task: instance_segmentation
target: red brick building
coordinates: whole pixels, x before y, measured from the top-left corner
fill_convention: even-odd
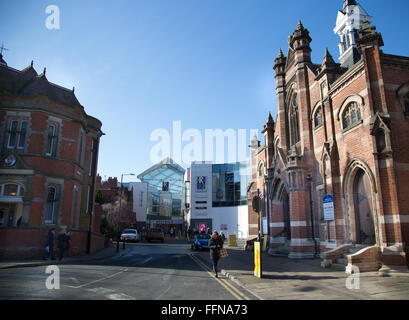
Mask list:
[[[263,215],[268,217],[270,254],[287,252],[289,258],[308,258],[321,255],[324,259],[323,265],[328,266],[344,254],[355,251],[355,255],[348,255],[348,268],[355,264],[363,270],[375,270],[382,266],[404,266],[408,263],[409,237],[409,101],[409,58],[384,53],[381,48],[384,44],[380,33],[370,24],[371,18],[355,0],[345,0],[342,10],[338,12],[337,22],[334,31],[341,39],[339,46],[341,63],[337,64],[326,49],[322,64],[316,64],[311,61],[310,33],[300,22],[289,39],[287,56],[280,50],[274,64],[278,112],[275,124],[270,114],[264,129],[264,144],[253,140],[253,183],[250,191],[259,188],[263,199]],[[323,195],[332,195],[334,210],[331,218],[331,208],[324,210]],[[250,234],[257,234],[257,219],[252,211],[250,217]]]
[[[86,114],[84,108],[75,97],[74,91],[59,86],[48,81],[45,68],[43,74],[38,74],[32,64],[23,70],[17,70],[7,65],[0,55],[0,245],[0,256],[4,258],[20,258],[39,257],[43,255],[47,232],[50,227],[58,228],[65,226],[70,230],[72,239],[71,254],[76,255],[94,251],[104,247],[104,239],[100,233],[100,210],[94,214],[94,196],[99,144],[102,134],[100,121]]]

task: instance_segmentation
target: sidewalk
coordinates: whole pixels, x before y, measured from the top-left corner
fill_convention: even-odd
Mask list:
[[[120,249],[118,254],[116,251],[116,243],[114,243],[112,247],[106,248],[92,254],[80,256],[64,257],[61,261],[57,258],[56,260],[45,260],[41,259],[31,260],[0,260],[0,269],[18,268],[27,267],[31,267],[51,265],[56,265],[77,263],[102,260],[114,257],[118,255],[119,257],[127,253],[130,249],[128,245],[124,251],[122,248],[122,243],[120,243]]]
[[[372,272],[362,273],[355,284],[359,284],[359,289],[347,289],[348,276],[343,269],[325,269],[320,266],[321,259],[292,260],[285,257],[272,257],[265,252],[262,256],[262,269],[263,275],[262,279],[254,278],[254,252],[228,248],[229,257],[220,261],[220,266],[222,274],[261,299],[266,300],[354,300],[392,299],[409,300],[409,272],[393,274],[383,276],[378,272]],[[210,264],[209,253],[200,254],[200,258]]]

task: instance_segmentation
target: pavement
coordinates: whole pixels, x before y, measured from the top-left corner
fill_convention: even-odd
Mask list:
[[[238,285],[260,299],[265,300],[380,300],[409,300],[409,269],[394,273],[370,272],[361,273],[353,276],[346,274],[344,269],[338,268],[323,269],[320,265],[322,259],[311,259],[295,260],[284,257],[273,257],[264,252],[262,256],[262,279],[254,277],[254,252],[241,249],[228,247],[229,257],[220,261],[221,274],[233,281]],[[209,263],[210,259],[208,253],[200,253],[201,258]]]
[[[109,258],[118,257],[128,253],[131,249],[127,245],[124,251],[122,247],[122,243],[120,244],[120,248],[117,254],[116,243],[111,247],[109,247],[88,255],[79,256],[65,257],[61,260],[57,259],[53,260],[50,259],[46,260],[42,259],[24,260],[0,260],[0,269],[20,268],[27,267],[33,267],[51,265],[72,264],[84,262],[88,262],[109,259]]]
[[[261,300],[409,300],[409,270],[405,270],[395,273],[367,272],[351,276],[346,274],[343,268],[329,268],[325,269],[320,266],[321,259],[309,259],[295,260],[284,257],[273,257],[264,252],[262,256],[262,279],[254,277],[254,251],[244,251],[241,247],[227,247],[229,255],[226,259],[222,259],[219,264],[222,276],[232,281],[239,287]],[[119,253],[116,252],[116,243],[112,246],[90,255],[74,257],[67,257],[61,260],[0,261],[0,269],[40,266],[45,265],[72,264],[91,261],[103,260],[115,257],[119,258],[131,254],[132,246],[128,245],[124,251],[121,243]],[[188,243],[183,239],[166,238],[164,244],[158,243],[157,246],[176,247]],[[209,252],[192,252],[192,254],[200,259],[210,267],[211,264]],[[146,245],[143,241],[138,245]]]

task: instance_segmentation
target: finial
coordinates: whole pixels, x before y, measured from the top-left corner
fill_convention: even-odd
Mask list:
[[[75,86],[74,85],[72,91],[74,94],[75,90]]]
[[[0,54],[2,55],[4,50],[10,50],[6,48],[5,49],[3,42],[0,48]]]
[[[33,67],[33,60],[31,60],[31,67]]]
[[[300,19],[297,27],[297,30],[303,30],[304,27],[303,26],[301,21]]]
[[[278,57],[280,58],[284,57],[284,55],[281,48],[280,47]]]
[[[46,74],[46,67],[44,67],[43,75],[45,76]]]

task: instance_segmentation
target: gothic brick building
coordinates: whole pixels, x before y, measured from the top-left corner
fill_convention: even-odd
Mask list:
[[[375,270],[382,266],[404,266],[407,262],[409,241],[409,58],[384,53],[381,48],[384,44],[381,36],[371,24],[372,17],[354,0],[345,0],[341,11],[339,11],[334,31],[340,38],[340,63],[336,63],[327,49],[321,64],[311,62],[310,32],[300,23],[289,38],[287,56],[280,50],[274,64],[278,112],[275,124],[270,114],[263,131],[264,145],[255,139],[252,143],[253,183],[249,191],[260,189],[263,201],[263,216],[268,217],[270,254],[287,252],[290,258],[308,258],[321,255],[327,267],[342,255],[354,250],[357,254],[348,256],[349,269],[355,263],[364,270]],[[331,209],[324,211],[323,200],[324,195],[332,195],[334,210],[331,218]],[[257,217],[252,211],[249,216],[250,234],[257,234]]]
[[[104,240],[100,233],[100,212],[94,212],[94,189],[97,166],[99,142],[102,134],[100,121],[86,114],[84,108],[75,97],[74,91],[59,86],[48,81],[46,77],[46,70],[39,76],[32,64],[21,71],[8,66],[0,54],[0,235],[0,256],[7,258],[26,258],[43,256],[48,228],[55,227],[58,231],[61,226],[67,226],[72,236],[71,254],[75,255],[103,248]]]

